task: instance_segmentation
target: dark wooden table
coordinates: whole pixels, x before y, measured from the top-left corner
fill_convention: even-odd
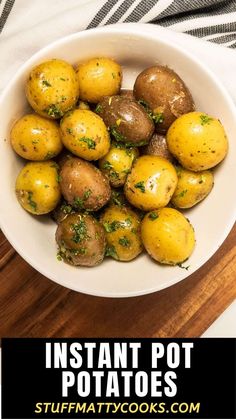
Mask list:
[[[236,225],[227,239],[215,255],[199,270],[185,280],[168,289],[150,295],[125,299],[108,299],[89,296],[74,292],[57,285],[41,275],[32,268],[15,252],[1,232],[0,234],[0,337],[126,337],[192,337],[201,335],[236,297]]]

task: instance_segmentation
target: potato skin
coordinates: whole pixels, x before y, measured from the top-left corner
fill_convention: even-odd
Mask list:
[[[154,133],[148,145],[141,147],[141,153],[145,155],[152,155],[162,157],[168,160],[173,164],[175,159],[174,159],[173,155],[169,152],[167,145],[166,137],[163,135],[156,133]]]
[[[125,89],[122,88],[120,92],[120,96],[124,96],[130,98],[130,99],[135,100],[134,93],[133,95],[133,90]]]
[[[188,220],[178,210],[171,208],[163,208],[146,214],[146,215],[142,221],[141,226],[141,236],[145,248],[151,257],[159,263],[173,265],[179,264],[185,261],[192,254],[195,244],[195,237],[193,228]]]
[[[176,158],[184,168],[194,171],[201,171],[209,169],[215,166],[225,158],[228,150],[228,140],[224,128],[220,122],[220,121],[202,112],[192,112],[178,118],[170,127],[167,134],[167,142],[169,150]]]
[[[96,211],[103,207],[109,200],[111,195],[111,191],[108,179],[101,173],[102,172],[90,163],[86,162],[79,158],[74,157],[66,160],[61,168],[60,175],[60,185],[63,196],[67,202],[75,208],[79,209],[83,209],[91,211]]]
[[[18,120],[13,126],[10,133],[10,138],[11,144],[15,152],[22,157],[28,160],[35,161],[39,161],[48,160],[58,155],[62,149],[63,145],[62,144],[59,127],[55,121],[51,121],[36,114],[27,114]]]
[[[35,111],[42,116],[52,119],[57,119],[63,116],[67,111],[75,106],[79,95],[79,86],[77,76],[72,66],[65,61],[57,59],[52,59],[35,66],[30,73],[26,85],[26,95],[30,104]]]
[[[156,126],[157,133],[165,133],[176,118],[186,113],[194,110],[194,103],[191,94],[181,78],[174,71],[167,67],[158,65],[146,69],[138,75],[134,85],[134,95],[136,100],[140,100],[147,104],[151,110],[154,116],[156,116],[159,121]]]
[[[137,257],[142,252],[143,248],[140,236],[140,220],[137,214],[132,210],[124,206],[122,207],[112,205],[105,209],[105,210],[101,217],[100,222],[102,223],[106,233],[107,246],[106,255],[120,261],[129,261]]]
[[[65,147],[75,155],[89,161],[93,160],[97,160],[103,157],[108,152],[110,145],[110,138],[106,127],[101,117],[89,110],[75,109],[64,116],[60,125],[62,141]]]
[[[75,209],[64,201],[61,201],[57,206],[52,212],[51,214],[51,218],[58,224],[62,221],[69,215],[75,213],[76,213]]]
[[[96,111],[101,117],[112,134],[117,141],[122,142],[128,145],[139,146],[146,144],[150,139],[154,131],[154,124],[141,105],[140,105],[135,101],[125,96],[114,96],[110,97],[106,97],[97,105]]]
[[[177,184],[177,175],[174,166],[168,161],[162,157],[145,155],[138,158],[134,164],[130,174],[128,175],[125,187],[125,195],[128,201],[134,206],[145,211],[149,211],[166,206],[169,202],[173,194]]]
[[[90,59],[78,65],[76,72],[78,77],[80,88],[80,97],[83,101],[87,101],[93,103],[97,103],[105,96],[110,95],[114,95],[118,94],[120,89],[122,78],[122,71],[120,65],[113,60],[109,58],[98,57]]]
[[[109,179],[111,186],[116,187],[123,186],[126,180],[128,174],[131,170],[132,165],[135,160],[139,155],[138,148],[133,147],[131,148],[127,148],[118,143],[113,143],[109,151],[99,162],[99,168]]]
[[[66,262],[73,265],[91,267],[100,264],[104,258],[106,245],[105,232],[103,228],[93,216],[85,214],[72,214],[67,216],[64,220],[59,223],[56,233],[56,239],[59,249],[58,255]]]
[[[176,208],[180,208],[185,209],[192,207],[203,200],[211,191],[213,187],[214,183],[214,179],[213,174],[210,170],[206,171],[198,172],[193,172],[178,166],[177,169],[178,181],[176,189],[172,197],[171,202]]]
[[[47,214],[55,208],[60,201],[61,195],[58,179],[58,169],[56,163],[51,160],[46,162],[35,162],[27,163],[20,172],[16,180],[16,186],[15,186],[17,198],[22,207],[27,211],[35,215]]]

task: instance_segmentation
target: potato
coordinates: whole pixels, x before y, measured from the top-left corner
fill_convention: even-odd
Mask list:
[[[194,104],[193,99],[188,89],[181,78],[171,69],[160,65],[157,65],[146,69],[138,75],[134,85],[134,95],[136,99],[140,101],[151,110],[154,119],[156,123],[156,130],[161,133],[165,133],[175,119],[184,114],[194,110]]]
[[[143,248],[140,236],[140,220],[136,213],[130,209],[126,207],[121,207],[113,205],[104,210],[100,220],[106,232],[107,247],[106,251],[106,255],[112,257],[117,260],[122,261],[129,261],[135,258],[141,253]]]
[[[61,194],[59,185],[58,170],[56,163],[51,160],[46,162],[35,162],[27,163],[20,172],[16,180],[16,186],[15,186],[17,198],[22,207],[29,212],[33,214],[38,215],[49,213],[56,207],[60,200]]]
[[[106,127],[102,119],[92,111],[88,110],[75,109],[64,116],[64,117],[61,121],[61,135],[64,146],[74,154],[87,160],[98,160],[108,153],[110,145],[110,138]]]
[[[90,110],[90,108],[89,104],[85,102],[80,100],[77,105],[76,107],[77,109],[86,110]]]
[[[96,211],[103,207],[109,200],[111,195],[111,191],[108,179],[94,166],[90,163],[86,162],[79,158],[73,157],[65,161],[61,168],[60,175],[60,183],[62,194],[66,201],[75,208],[79,209],[83,209],[91,211]]]
[[[122,96],[128,97],[129,98],[133,100],[135,100],[133,93],[133,90],[123,89],[121,89],[120,94]]]
[[[106,245],[105,232],[103,228],[93,216],[84,214],[69,214],[64,220],[59,223],[56,233],[56,241],[59,248],[58,257],[63,259],[67,263],[77,266],[84,266],[91,267],[100,264],[104,257]]]
[[[51,218],[58,224],[62,221],[70,214],[76,213],[75,209],[65,201],[63,201],[58,204],[58,206],[52,211],[51,216]]]
[[[109,58],[101,58],[93,58],[79,64],[77,68],[77,72],[80,88],[80,97],[83,101],[87,101],[92,103],[96,103],[100,101],[104,96],[109,95],[114,95],[118,94],[120,89],[122,78],[122,71],[120,65],[113,60]]]
[[[169,151],[167,146],[166,137],[163,135],[156,133],[154,133],[148,145],[141,147],[141,153],[145,155],[150,155],[159,156],[164,158],[168,160],[172,163],[173,163],[175,159]]]
[[[12,147],[17,154],[26,159],[33,161],[39,161],[48,160],[58,155],[62,149],[63,145],[62,145],[59,127],[55,121],[51,121],[36,114],[27,114],[18,120],[13,126],[10,133],[10,139]]]
[[[148,143],[154,131],[154,124],[145,111],[142,106],[135,101],[125,96],[114,96],[110,97],[106,97],[96,106],[96,111],[101,116],[111,133],[118,142],[122,142],[127,145],[136,146],[140,146]]]
[[[147,251],[152,258],[160,263],[172,265],[180,264],[190,257],[193,251],[195,244],[195,237],[193,228],[188,220],[178,211],[172,208],[163,208],[146,214],[142,221],[141,226],[141,235],[144,246]]]
[[[200,171],[209,169],[215,166],[225,158],[228,150],[228,140],[223,126],[220,121],[202,112],[192,112],[178,118],[172,125],[168,131],[167,136],[167,142],[169,150],[176,158],[184,168],[194,171]]]
[[[109,151],[99,162],[99,167],[102,172],[109,178],[110,184],[114,187],[118,187],[123,186],[126,180],[128,173],[130,173],[133,162],[137,158],[139,154],[138,149],[134,147],[130,148],[126,148],[125,146],[120,143],[113,143]]]
[[[177,175],[174,166],[168,161],[162,157],[145,155],[138,158],[134,164],[130,174],[128,175],[125,187],[125,193],[126,197],[130,203],[141,210],[148,211],[160,208],[166,206],[169,202],[177,185]]]
[[[213,187],[214,183],[214,179],[212,171],[193,172],[179,166],[175,169],[177,169],[178,181],[176,189],[172,197],[171,202],[176,208],[180,208],[184,209],[192,207],[204,199],[211,191]]]
[[[72,66],[68,63],[62,60],[56,59],[52,59],[35,66],[30,73],[26,85],[26,95],[29,102],[33,109],[39,114],[51,119],[56,119],[60,118],[69,110],[75,106],[79,95],[79,88],[77,76]]]

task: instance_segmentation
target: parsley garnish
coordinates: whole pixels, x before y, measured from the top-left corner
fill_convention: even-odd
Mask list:
[[[72,134],[73,134],[73,129],[71,128],[66,128],[67,133]]]
[[[54,118],[59,118],[63,116],[63,114],[59,107],[57,105],[53,104],[49,106],[45,109],[44,110],[47,114],[48,116],[52,116]]]
[[[157,213],[155,212],[151,212],[148,216],[149,219],[154,220],[158,218],[159,217]]]
[[[175,197],[180,198],[181,198],[185,196],[185,194],[189,191],[187,189],[182,191]]]
[[[104,222],[103,225],[105,229],[106,232],[109,233],[115,232],[117,230],[121,227],[121,225],[119,221],[118,221],[115,220],[110,223],[111,222]]]
[[[164,121],[164,117],[163,113],[156,113],[158,114],[153,113],[152,116],[152,117],[153,120],[156,124],[161,123]]]
[[[85,142],[87,145],[89,149],[95,149],[96,147],[96,142],[90,138],[88,137],[81,137],[79,141]]]
[[[129,247],[130,245],[131,244],[129,238],[128,240],[126,236],[122,237],[119,239],[119,244],[124,247]]]
[[[74,241],[76,243],[80,243],[88,238],[87,229],[85,221],[81,220],[81,221],[75,224],[72,224],[71,227],[74,233],[73,238],[72,236],[72,241]]]
[[[114,245],[109,245],[111,246],[107,246],[105,254],[105,256],[110,257],[108,256],[112,257],[116,259],[118,259],[118,256],[115,248]]]
[[[42,81],[43,85],[44,85],[48,87],[49,87],[53,86],[46,80],[44,80]]]
[[[33,195],[33,192],[29,191],[28,194],[28,202],[32,209],[36,212],[37,208],[37,203],[32,199]]]
[[[208,124],[214,119],[205,114],[201,114],[200,116],[201,124],[202,126],[206,124]]]
[[[116,141],[121,142],[125,142],[127,141],[125,136],[123,136],[118,130],[117,132],[117,128],[113,126],[113,127],[110,128],[110,131],[112,135],[113,135],[116,140]]]
[[[105,170],[111,170],[113,168],[112,164],[108,161],[107,160],[103,163],[102,168]]]
[[[139,190],[143,193],[145,193],[145,188],[144,181],[141,181],[137,183],[133,186],[137,189],[141,189]]]
[[[103,109],[101,105],[102,104],[97,104],[96,109],[95,107],[95,112],[98,113],[100,113]]]

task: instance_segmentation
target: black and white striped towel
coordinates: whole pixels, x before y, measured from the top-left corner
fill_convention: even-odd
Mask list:
[[[208,41],[232,48],[236,48],[236,0],[0,0],[0,47],[1,51],[0,70],[0,91],[19,66],[23,62],[39,49],[58,38],[84,29],[120,22],[151,22],[177,32],[182,32],[199,37]]]

